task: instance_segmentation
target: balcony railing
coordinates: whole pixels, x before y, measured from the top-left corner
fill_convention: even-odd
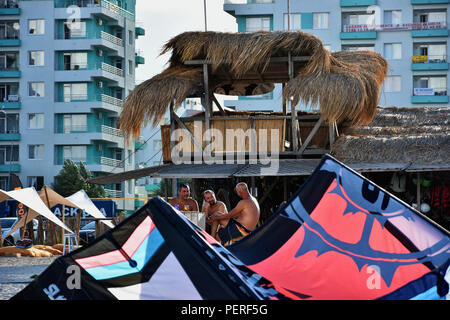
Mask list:
[[[413,56],[412,58],[412,62],[415,63],[443,63],[447,62],[447,56],[445,55],[424,55],[422,56]]]
[[[111,158],[101,157],[100,160],[100,164],[103,165],[118,168],[122,168],[124,167],[123,162],[122,160],[113,159]]]
[[[64,100],[63,102],[82,101],[87,101],[88,99],[88,95],[86,94],[66,94],[64,96]]]
[[[70,32],[61,32],[57,34],[57,39],[62,40],[76,40],[97,39],[102,39],[111,43],[118,46],[123,47],[123,40],[113,35],[103,31],[98,31],[100,32],[89,32],[77,34],[74,34]]]
[[[100,101],[119,107],[123,108],[123,100],[110,96],[109,96],[105,94],[101,94],[100,99]]]
[[[405,31],[424,30],[443,29],[447,29],[447,23],[444,21],[440,22],[421,22],[413,23],[391,24],[383,24],[379,25],[373,24],[344,24],[342,30],[344,32],[356,32],[379,31]]]
[[[447,88],[414,88],[413,92],[413,96],[447,96]]]
[[[101,125],[100,127],[100,131],[105,134],[112,135],[118,137],[122,137],[124,136],[123,131],[120,130],[116,128],[104,125]]]
[[[123,77],[123,70],[114,66],[110,65],[106,63],[102,62],[101,64],[101,68],[102,70],[118,76]]]
[[[104,188],[105,192],[105,196],[108,198],[121,198],[122,196],[122,192],[121,190],[105,189]]]
[[[60,8],[66,8],[70,6],[87,7],[101,7],[106,9],[112,13],[119,15],[127,19],[134,21],[135,17],[136,16],[132,13],[108,1],[104,0],[57,0],[55,6],[55,7]]]
[[[90,67],[88,63],[65,63],[63,68],[62,70],[65,71],[89,70],[102,70],[109,73],[122,77],[123,77],[123,70],[114,66],[108,64],[103,62],[101,62],[97,64],[96,63],[95,67],[91,66]],[[58,70],[61,70],[60,66]]]
[[[63,133],[67,134],[70,133],[87,132],[88,128],[87,125],[72,125],[70,126],[63,126],[62,128],[58,127],[57,133]]]

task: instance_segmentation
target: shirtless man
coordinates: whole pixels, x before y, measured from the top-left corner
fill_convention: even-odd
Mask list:
[[[255,229],[260,215],[260,209],[257,200],[249,192],[247,185],[244,183],[238,183],[235,188],[236,192],[242,199],[233,210],[226,214],[215,213],[208,218],[209,222],[219,221],[221,226],[217,234],[216,239],[220,241],[224,245],[229,245],[239,240],[247,235]]]
[[[199,209],[198,205],[196,201],[190,197],[190,190],[189,185],[185,184],[180,184],[178,188],[178,197],[170,200],[169,203],[170,204],[175,208],[181,211],[198,211]]]
[[[210,190],[206,190],[203,194],[206,204],[202,211],[206,216],[207,218],[217,213],[221,215],[228,213],[226,206],[223,202],[217,200],[214,191]],[[211,226],[211,231],[210,233],[212,237],[217,239],[217,231],[220,224],[225,227],[228,222],[228,219],[218,220],[212,221],[207,219],[207,223]]]

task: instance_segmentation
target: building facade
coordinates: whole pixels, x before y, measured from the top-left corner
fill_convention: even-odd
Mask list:
[[[445,106],[449,104],[449,65],[448,61],[449,35],[448,23],[449,19],[449,0],[327,0],[317,1],[295,0],[225,0],[224,10],[235,17],[239,32],[250,32],[260,30],[301,30],[319,37],[327,49],[332,51],[351,50],[373,50],[383,55],[389,63],[389,73],[384,83],[379,102],[383,106],[419,107],[424,106]],[[226,101],[225,105],[236,109],[280,111],[282,107],[281,85],[277,85],[272,93],[255,97],[241,97],[236,101]],[[288,25],[288,11],[291,15]],[[305,107],[299,104],[298,108]]]
[[[51,185],[66,159],[84,163],[95,176],[135,169],[134,143],[126,143],[116,121],[121,112],[124,99],[135,88],[135,68],[144,61],[143,57],[136,54],[135,38],[146,33],[144,29],[135,26],[135,0],[20,0],[0,0],[0,180],[0,188],[6,190],[9,186],[9,172],[18,175],[25,187],[34,186],[38,189],[44,185]],[[134,198],[134,182],[126,182],[118,185],[106,186],[108,198]],[[118,210],[134,210],[134,200],[118,200]]]

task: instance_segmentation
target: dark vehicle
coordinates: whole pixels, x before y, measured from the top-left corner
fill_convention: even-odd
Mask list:
[[[79,236],[80,245],[86,245],[95,239],[95,221],[92,221],[80,229]]]

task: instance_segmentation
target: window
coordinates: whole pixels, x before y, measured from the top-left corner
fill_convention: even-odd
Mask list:
[[[447,47],[446,43],[435,43],[431,44],[415,44],[414,47],[414,55],[417,56],[425,56],[427,57],[426,62],[432,63],[437,62],[446,62],[447,60]]]
[[[44,66],[44,51],[29,51],[29,65],[32,66]]]
[[[134,40],[134,36],[133,31],[129,30],[129,44],[132,45],[133,45]]]
[[[395,60],[402,59],[402,44],[400,43],[387,43],[385,44],[384,45],[384,55],[386,59],[390,59]]]
[[[401,76],[387,76],[384,82],[384,86],[385,92],[401,92]]]
[[[65,114],[64,117],[63,123],[64,127],[64,133],[78,132],[87,131],[87,115],[85,114]]]
[[[11,134],[18,133],[19,131],[19,114],[7,114],[6,117],[3,115],[0,116],[0,133],[3,134]]]
[[[300,30],[301,28],[301,14],[299,13],[291,13],[290,16],[289,26],[289,30]],[[285,30],[288,30],[288,14],[284,14],[284,26]]]
[[[44,185],[44,177],[42,176],[28,176],[27,179],[28,187],[33,187],[37,190],[41,190]]]
[[[38,114],[29,114],[29,129],[43,129],[44,127],[44,114],[40,113]]]
[[[313,13],[313,29],[328,29],[329,27],[329,13]]]
[[[87,83],[68,83],[64,84],[64,102],[70,102],[76,100],[87,100],[88,98],[88,87]]]
[[[20,26],[19,21],[2,21],[4,22],[0,22],[0,39],[19,39],[20,33]]]
[[[17,83],[2,83],[4,84],[0,84],[0,101],[5,102],[15,102],[19,101],[19,94],[18,96],[19,90],[19,84]]]
[[[134,195],[133,188],[133,183],[134,182],[130,181],[128,183],[128,194],[133,195]]]
[[[129,71],[129,75],[132,75],[133,73],[134,68],[134,64],[132,60],[129,60],[129,69],[128,67]]]
[[[28,145],[29,156],[28,159],[33,160],[42,160],[44,155],[44,145]]]
[[[402,22],[402,11],[400,10],[392,10],[390,11],[384,11],[384,24],[401,24]]]
[[[375,24],[375,14],[362,13],[360,14],[351,14],[347,17],[349,25],[371,25]]]
[[[43,19],[39,19],[37,20],[29,20],[29,22],[28,33],[31,35],[43,35],[45,32],[45,20]]]
[[[87,156],[87,147],[85,146],[64,146],[63,149],[63,160],[71,160],[75,162],[86,162]]]
[[[30,82],[29,85],[29,96],[32,97],[44,97],[45,95],[45,87],[44,82]]]
[[[74,53],[64,53],[64,70],[72,70],[87,69],[88,65],[88,56],[87,52],[78,52]]]
[[[1,53],[0,56],[0,70],[19,70],[19,54],[17,53]]]
[[[246,18],[246,32],[265,31],[270,31],[271,29],[271,18],[269,17],[253,17],[249,18]]]
[[[71,22],[65,22],[64,25],[64,39],[79,38],[83,38],[87,36],[86,21],[78,21],[73,23]]]
[[[2,145],[4,146],[0,146],[0,165],[4,165],[6,163],[14,162],[18,162],[19,160],[19,146],[17,145],[12,145],[14,146],[8,145]]]
[[[433,95],[438,96],[447,95],[447,78],[444,76],[422,76],[414,78],[414,95]],[[418,90],[420,89],[431,89],[429,90]]]

